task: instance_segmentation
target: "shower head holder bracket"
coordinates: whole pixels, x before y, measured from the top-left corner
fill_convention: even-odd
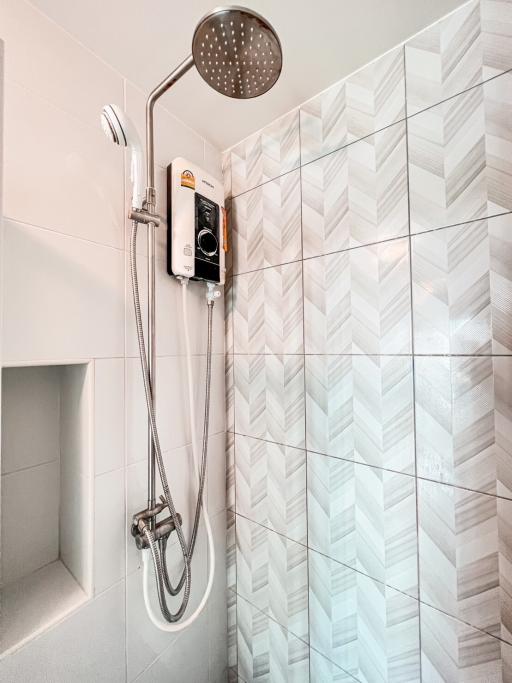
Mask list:
[[[129,219],[138,223],[147,224],[152,224],[157,227],[160,223],[160,219],[158,215],[145,209],[138,210],[134,209],[129,210]]]

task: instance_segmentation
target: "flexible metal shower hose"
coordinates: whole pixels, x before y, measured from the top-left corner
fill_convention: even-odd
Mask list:
[[[137,271],[137,254],[136,250],[138,223],[133,221],[130,244],[130,267],[133,299],[140,358],[148,416],[153,444],[164,495],[173,522],[175,526],[184,562],[183,572],[177,586],[173,587],[169,579],[166,560],[166,539],[158,544],[159,548],[150,527],[145,526],[144,531],[152,556],[155,572],[158,597],[161,611],[166,621],[173,623],[179,621],[183,615],[189,602],[191,583],[191,564],[196,541],[202,504],[206,472],[211,376],[212,320],[213,301],[208,301],[208,334],[205,403],[202,451],[198,496],[190,543],[187,545],[177,514],[167,480],[156,422],[156,418],[143,330]],[[184,585],[183,601],[177,611],[172,614],[167,605],[165,591],[175,597],[182,589]]]

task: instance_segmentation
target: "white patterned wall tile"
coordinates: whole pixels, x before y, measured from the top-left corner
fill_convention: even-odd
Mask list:
[[[308,641],[308,582],[307,551],[306,547],[249,520],[237,515],[236,526],[237,550],[237,593],[273,619],[296,636]]]
[[[403,46],[399,46],[364,67],[349,77],[337,83],[304,104],[300,107],[301,143],[301,163],[305,164],[398,121],[405,117],[405,88]]]
[[[226,150],[228,151],[223,152],[221,158],[221,165],[223,178],[224,190],[224,198],[229,200],[232,196],[232,189],[231,166],[231,150]]]
[[[334,151],[338,150],[348,144],[348,131],[346,89],[346,79],[334,84],[323,92],[304,103],[300,108],[300,130],[301,152],[301,164],[306,164]]]
[[[496,357],[484,356],[477,357],[465,356],[461,357],[416,357],[415,365],[417,456],[418,474],[425,477],[487,493],[512,497],[512,358],[507,356]]]
[[[412,362],[410,356],[306,356],[306,418],[307,448],[314,451],[379,467],[383,467],[406,473],[414,473],[413,407]]]
[[[296,170],[233,199],[232,204],[232,228],[233,272],[237,274],[299,260],[301,259],[301,203],[300,170]]]
[[[304,291],[305,347],[306,353],[325,354],[347,353],[386,354],[411,353],[410,271],[408,238],[404,238],[310,259],[304,261]]]
[[[228,432],[226,434],[226,509],[235,511],[235,496],[235,437],[234,433]]]
[[[419,621],[419,602],[314,551],[309,551],[309,576],[310,632],[311,646],[358,680],[369,683],[373,681],[413,683],[420,680]]]
[[[236,555],[236,516],[234,512],[230,510],[227,510],[226,519],[226,562],[227,584],[227,590],[236,591],[237,576]]]
[[[232,196],[235,197],[264,183],[297,168],[300,164],[299,119],[299,111],[296,109],[280,118],[235,146],[230,150],[231,162]]]
[[[490,277],[492,336],[492,352],[496,354],[507,354],[512,353],[512,272],[511,261],[508,257],[512,249],[512,216],[509,214],[488,219],[488,228],[490,244]]]
[[[418,484],[419,550],[420,600],[493,635],[512,643],[512,631],[510,618],[512,603],[510,584],[510,561],[512,546],[510,524],[512,516],[512,501],[420,479]]]
[[[234,356],[230,354],[225,356],[225,389],[226,411],[226,431],[230,432],[234,432],[235,427],[234,412],[234,399],[235,401],[234,392]]]
[[[512,210],[511,176],[512,172],[512,145],[508,142],[507,123],[512,118],[512,74],[507,73],[408,119],[409,176],[411,220],[411,232],[414,233],[482,218]]]
[[[414,114],[512,68],[512,3],[508,0],[473,0],[417,35],[405,44],[405,53],[408,115]]]
[[[304,257],[311,257],[408,234],[407,161],[405,123],[400,122],[303,167],[302,172],[302,211],[304,246]]]
[[[306,453],[302,450],[238,435],[236,435],[236,469],[237,513],[288,537],[293,540],[305,544],[307,535],[306,506]]]
[[[310,683],[357,683],[357,679],[349,674],[312,648],[310,648]]]
[[[265,355],[235,355],[235,431],[240,434],[268,440],[300,448],[304,446],[304,357],[296,355],[283,356]]]
[[[512,334],[507,320],[512,312],[511,284],[512,268],[506,257],[510,236],[511,214],[482,221],[416,235],[412,238],[412,263],[415,352],[419,353],[488,354],[494,350],[509,353],[512,349]]]
[[[405,71],[403,46],[400,45],[384,54],[349,77],[346,82],[347,111],[349,142],[353,142],[399,121],[405,117]]]
[[[237,602],[237,596],[235,592],[231,590],[227,590],[227,627],[228,631],[227,636],[227,666],[229,670],[236,670],[237,666],[237,622],[236,618]]]
[[[413,477],[340,459],[308,452],[308,543],[310,547],[377,580],[417,598],[417,559],[416,496],[415,481]]]
[[[422,603],[420,609],[421,633],[421,664],[423,681],[459,683],[482,683],[487,681],[495,683],[507,683],[512,678],[512,646]]]
[[[242,680],[248,683],[305,683],[309,678],[309,649],[307,645],[270,618],[243,599],[239,597],[237,602],[238,606],[237,614],[238,628],[239,673]]]
[[[225,353],[231,355],[234,351],[233,301],[234,293],[233,288],[234,282],[232,276],[226,278],[224,289],[224,320],[225,342]]]
[[[234,345],[235,353],[250,353],[297,354],[303,352],[303,304],[302,281],[302,264],[301,261],[234,276]]]

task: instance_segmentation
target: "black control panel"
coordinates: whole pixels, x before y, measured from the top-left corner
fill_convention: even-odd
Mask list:
[[[220,281],[220,253],[219,248],[221,224],[219,205],[196,192],[195,197],[195,279],[201,279],[218,282]]]

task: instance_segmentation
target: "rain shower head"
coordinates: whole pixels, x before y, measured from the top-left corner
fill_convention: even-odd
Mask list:
[[[219,93],[235,99],[250,99],[265,94],[278,81],[282,68],[282,50],[278,36],[268,21],[250,9],[234,6],[214,9],[200,20],[194,32],[192,43],[192,53],[172,72],[151,91],[146,102],[146,189],[144,201],[144,209],[148,216],[146,222],[155,217],[156,210],[154,148],[154,107],[159,98],[166,92],[186,73],[194,66],[206,83]],[[106,105],[102,113],[102,125],[107,136],[117,144],[132,147],[133,208],[142,208],[142,148],[135,129],[124,113],[114,105]],[[144,216],[139,213],[137,219],[143,222]]]
[[[132,208],[140,209],[142,206],[143,194],[143,158],[141,141],[134,125],[124,112],[116,104],[108,104],[103,107],[101,114],[101,124],[106,136],[116,144],[124,147],[128,147],[131,151],[131,180],[133,185]]]
[[[235,6],[217,8],[205,16],[196,27],[192,43],[192,50],[195,66],[204,80],[214,89],[224,95],[238,99],[248,99],[260,96],[271,89],[278,79],[282,68],[282,50],[278,36],[269,22],[255,12],[245,8]]]

